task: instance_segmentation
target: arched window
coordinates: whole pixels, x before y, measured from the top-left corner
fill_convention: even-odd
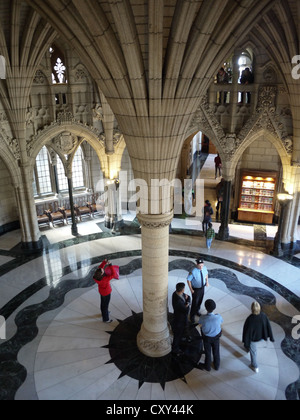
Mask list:
[[[247,68],[250,69],[251,72],[253,72],[253,56],[251,51],[247,49],[247,50],[240,55],[238,63],[239,67],[239,82],[241,82],[241,77],[243,73]]]
[[[74,157],[73,162],[72,171],[73,189],[81,189],[85,188],[85,177],[84,164],[83,160],[84,160],[82,149],[80,146]],[[68,182],[65,174],[65,170],[62,162],[60,158],[58,158],[57,163],[57,169],[58,189],[60,192],[63,191],[68,190]]]
[[[58,190],[58,192],[65,191],[69,190],[68,189],[68,181],[65,173],[65,169],[63,164],[60,158],[58,156],[57,161],[57,180],[58,186],[57,184]]]
[[[44,146],[41,150],[36,159],[36,163],[34,171],[34,191],[35,195],[48,195],[53,193],[53,188],[51,180],[52,179],[51,174],[50,166],[50,162],[47,148]]]
[[[75,154],[73,162],[73,177],[72,175],[73,183],[73,187],[76,188],[84,188],[85,184],[84,160],[83,152],[81,147],[79,147],[76,154]]]
[[[34,183],[33,181],[34,196],[36,197],[53,195],[57,193],[68,191],[68,181],[65,172],[64,166],[59,156],[57,156],[56,165],[56,172],[50,161],[48,150],[45,145],[41,150],[36,159],[36,162],[34,170]],[[72,177],[74,190],[82,190],[86,188],[86,180],[84,158],[83,152],[80,146],[75,155],[73,160]]]
[[[240,55],[238,63],[239,67],[239,83],[242,85],[250,85],[254,83],[253,64],[253,55],[249,48]],[[249,88],[249,91],[245,91],[239,92],[238,97],[238,102],[243,105],[251,103],[251,88]]]

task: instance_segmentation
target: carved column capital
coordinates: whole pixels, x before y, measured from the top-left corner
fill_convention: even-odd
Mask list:
[[[173,212],[169,213],[160,215],[144,214],[138,214],[137,217],[141,226],[150,229],[159,229],[167,227],[171,224],[172,221],[174,216]]]

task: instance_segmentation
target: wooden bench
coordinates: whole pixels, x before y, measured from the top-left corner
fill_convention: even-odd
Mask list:
[[[51,227],[50,223],[50,219],[49,216],[46,211],[45,211],[43,215],[37,215],[37,218],[39,227],[43,227],[48,226],[46,227]]]
[[[40,227],[44,225],[49,227],[57,225],[62,225],[69,224],[72,217],[69,198],[59,199],[50,199],[36,204],[38,223]],[[104,203],[97,203],[97,200],[100,194],[84,194],[80,196],[74,196],[74,210],[78,222],[83,220],[83,218],[88,217],[91,219],[97,216],[103,216],[104,212]]]

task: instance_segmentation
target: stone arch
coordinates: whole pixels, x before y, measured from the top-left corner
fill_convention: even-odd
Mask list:
[[[121,169],[123,156],[126,148],[126,144],[123,135],[121,135],[118,143],[114,145],[115,151],[114,155],[111,157],[115,157],[114,163],[116,172],[117,170],[119,173]]]
[[[81,123],[72,121],[73,122],[68,122],[56,123],[44,128],[38,135],[34,137],[28,145],[27,150],[30,157],[30,164],[33,170],[37,156],[42,147],[48,144],[50,140],[65,132],[68,132],[78,137],[83,139],[76,147],[74,154],[83,141],[89,143],[96,153],[100,162],[103,173],[109,178],[110,176],[110,166],[113,165],[117,168],[117,167],[121,168],[121,161],[126,145],[123,135],[117,131],[114,136],[114,143],[115,153],[111,156],[107,156],[105,146],[105,134],[101,133],[96,129],[88,126]]]
[[[10,175],[12,180],[12,184],[15,188],[21,185],[22,179],[21,181],[20,171],[18,166],[18,162],[14,156],[12,155],[10,151],[3,147],[0,147],[0,157],[3,161]]]
[[[38,135],[33,138],[29,145],[28,149],[28,153],[30,156],[30,164],[33,170],[35,164],[36,158],[38,154],[42,147],[48,144],[50,140],[51,140],[63,133],[68,132],[80,138],[82,138],[90,144],[96,152],[102,167],[106,167],[106,161],[105,146],[103,136],[98,131],[91,128],[80,123],[68,123],[66,122],[61,124],[55,124],[42,130]],[[80,144],[75,148],[77,149]]]
[[[200,106],[199,106],[187,131],[185,140],[193,134],[197,133],[200,131],[207,135],[214,145],[218,151],[223,162],[227,162],[227,151],[223,141],[226,137],[226,134],[222,126],[219,122],[212,107],[211,108],[208,102],[208,97],[206,94],[201,100]]]
[[[281,139],[277,136],[270,132],[266,129],[263,128],[253,133],[250,133],[245,139],[240,147],[238,148],[233,156],[232,163],[232,169],[235,171],[238,163],[242,157],[244,153],[251,144],[263,136],[275,147],[280,157],[282,163],[283,169],[283,181],[287,180],[289,176],[289,169],[291,165],[291,158],[287,152]]]

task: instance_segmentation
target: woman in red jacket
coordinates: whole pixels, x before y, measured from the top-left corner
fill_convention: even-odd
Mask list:
[[[110,284],[111,280],[115,279],[119,279],[119,266],[113,266],[106,258],[100,265],[94,275],[94,280],[98,285],[99,293],[101,297],[101,310],[102,314],[103,322],[107,323],[111,323],[112,321],[109,316],[109,305],[111,298],[112,289]]]

